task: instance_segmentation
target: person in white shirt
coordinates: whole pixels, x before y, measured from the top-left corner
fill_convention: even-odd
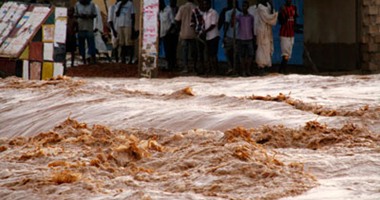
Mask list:
[[[236,67],[233,63],[237,64],[238,59],[237,61],[238,56],[237,45],[238,47],[236,40],[238,36],[238,32],[237,31],[239,27],[239,25],[236,21],[231,19],[236,19],[237,16],[241,15],[241,13],[238,8],[238,4],[237,0],[233,0],[237,2],[235,2],[235,8],[233,7],[225,13],[225,17],[224,22],[225,20],[224,29],[223,46],[228,63],[228,69],[226,73],[228,75],[232,75],[230,74],[236,73]],[[234,18],[233,16],[234,13]]]
[[[168,72],[174,70],[176,63],[176,58],[174,55],[176,54],[175,50],[171,45],[171,40],[175,40],[170,33],[175,27],[175,22],[174,17],[171,6],[170,5],[166,6],[164,0],[160,0],[159,4],[159,8],[160,32],[160,40],[163,41],[165,54],[166,61],[168,62],[167,68]]]
[[[108,50],[106,45],[102,37],[103,33],[103,20],[100,9],[99,9],[98,5],[95,4],[97,15],[95,19],[94,20],[94,30],[95,46],[97,53],[101,55],[105,55],[108,61],[111,62],[111,59],[108,53]]]
[[[218,51],[218,47],[220,36],[219,38],[218,22],[219,18],[218,14],[215,10],[211,8],[211,4],[210,0],[203,0],[203,4],[202,8],[203,14],[203,19],[205,23],[205,29],[203,33],[206,37],[207,53],[209,64],[208,70],[206,70],[206,75],[210,74],[208,73],[214,74],[218,74],[218,62],[217,57]]]
[[[117,39],[117,28],[115,27],[116,23],[116,9],[117,3],[121,1],[122,0],[117,0],[115,4],[111,5],[108,9],[108,11],[107,22],[111,31],[111,38],[113,50],[112,51],[112,56],[115,57],[115,60],[118,64],[119,60],[119,50],[118,52],[119,47]]]
[[[134,46],[133,33],[135,32],[134,28],[135,24],[135,9],[131,0],[122,0],[116,4],[116,22],[115,26],[117,29],[118,43],[121,47],[121,51],[120,55],[122,63],[126,63],[126,59],[127,55],[129,58],[129,62],[127,63],[132,63],[132,61],[134,54]]]

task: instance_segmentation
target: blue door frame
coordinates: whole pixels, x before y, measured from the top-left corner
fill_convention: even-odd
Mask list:
[[[289,60],[289,64],[298,65],[303,65],[304,38],[303,33],[296,33],[295,38],[295,42],[291,59]],[[273,28],[274,46],[274,53],[272,58],[273,64],[277,64],[281,63],[281,53],[279,33],[280,26],[277,22],[277,25]],[[304,18],[303,7],[304,3],[303,0],[292,0],[293,4],[297,6],[299,16],[297,19],[297,24],[302,28],[304,23]],[[212,0],[212,6],[219,14],[223,8],[227,6],[227,0]],[[219,43],[218,56],[218,61],[226,61],[226,56],[225,58],[224,50],[222,47],[222,37]],[[284,4],[284,0],[273,0],[275,10],[279,10],[282,5]],[[164,51],[162,43],[160,43],[160,47],[159,56],[164,58]],[[238,0],[239,7],[241,7],[243,0]],[[220,36],[224,36],[223,35],[223,30],[220,30]],[[166,4],[169,5],[169,0],[165,0]]]

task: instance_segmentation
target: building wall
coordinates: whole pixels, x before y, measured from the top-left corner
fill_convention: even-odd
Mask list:
[[[305,1],[305,42],[314,43],[346,43],[350,44],[356,42],[356,5],[355,0],[343,0],[345,1],[337,0],[321,1],[313,0]]]
[[[36,3],[40,3],[43,4],[47,2],[53,5],[58,6],[68,6],[70,5],[70,1],[74,2],[75,1],[76,3],[76,0],[35,0]],[[17,2],[29,3],[32,1],[30,0],[17,0]],[[14,0],[1,0],[0,4],[1,6],[4,2],[11,1],[16,1]]]
[[[310,61],[316,64],[317,68],[321,71],[334,70],[349,70],[360,69],[372,71],[376,71],[380,70],[380,0],[331,0],[327,1],[309,0],[304,0],[304,31],[305,51],[310,54],[310,59],[305,58],[305,65],[310,64]],[[52,0],[52,2],[57,2],[74,3],[78,0]],[[133,0],[138,12],[140,0]],[[106,0],[108,5],[112,5],[116,0]],[[104,5],[104,0],[93,0],[98,2],[101,6]],[[184,4],[187,0],[178,0],[178,5]],[[213,3],[217,3],[222,0],[212,0]],[[252,5],[257,0],[249,0]],[[138,19],[140,14],[136,14]],[[136,29],[139,28],[137,22]]]
[[[309,51],[312,62],[316,64],[317,68],[321,71],[352,70],[360,68],[360,46],[358,42],[357,9],[357,0],[332,0],[326,1],[308,0],[304,2],[304,18],[305,16],[304,33],[305,49]]]
[[[361,15],[361,35],[360,40],[361,44],[360,48],[362,53],[361,62],[362,60],[362,69],[370,71],[380,71],[380,0],[360,0],[361,10],[360,17]]]

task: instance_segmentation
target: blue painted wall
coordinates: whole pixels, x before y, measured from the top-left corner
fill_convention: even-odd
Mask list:
[[[220,15],[220,13],[223,9],[223,8],[227,7],[227,0],[212,0],[212,6]],[[221,38],[219,42],[218,55],[218,60],[221,61],[226,61],[226,56],[225,58],[224,50],[222,47],[222,36],[224,35],[224,31],[222,30],[220,30],[220,36]],[[162,43],[160,42],[159,56],[161,57],[165,57],[164,50]],[[238,0],[238,4],[240,8],[244,0]],[[166,5],[169,5],[170,1],[171,0],[165,0]]]
[[[291,59],[289,60],[289,64],[303,65],[303,61],[304,40],[304,36],[303,33],[296,33],[295,38],[295,43],[294,45]],[[274,51],[275,49],[272,59],[273,64],[277,64],[281,63],[281,54],[280,41],[279,34],[280,26],[277,22],[277,25],[273,28],[274,46]],[[297,6],[299,17],[298,16],[296,23],[302,25],[303,28],[304,21],[303,4],[303,0],[293,0],[293,4]],[[284,5],[284,0],[273,0],[275,10],[279,10],[282,5]]]
[[[223,8],[227,7],[227,0],[212,0],[212,7],[220,14],[223,9]],[[221,61],[227,61],[224,53],[224,49],[222,47],[223,40],[222,36],[224,35],[224,32],[222,28],[220,31],[220,37],[218,53],[218,60]],[[244,0],[238,0],[238,5],[240,9],[243,1]]]

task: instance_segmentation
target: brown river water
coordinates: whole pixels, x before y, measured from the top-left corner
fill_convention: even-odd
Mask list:
[[[113,78],[81,78],[61,77],[47,81],[28,81],[12,77],[0,80],[0,199],[116,199],[173,200],[192,199],[198,200],[231,199],[341,200],[353,199],[380,200],[380,74],[339,76],[285,75],[271,74],[263,77],[225,78],[180,77],[164,79]]]

